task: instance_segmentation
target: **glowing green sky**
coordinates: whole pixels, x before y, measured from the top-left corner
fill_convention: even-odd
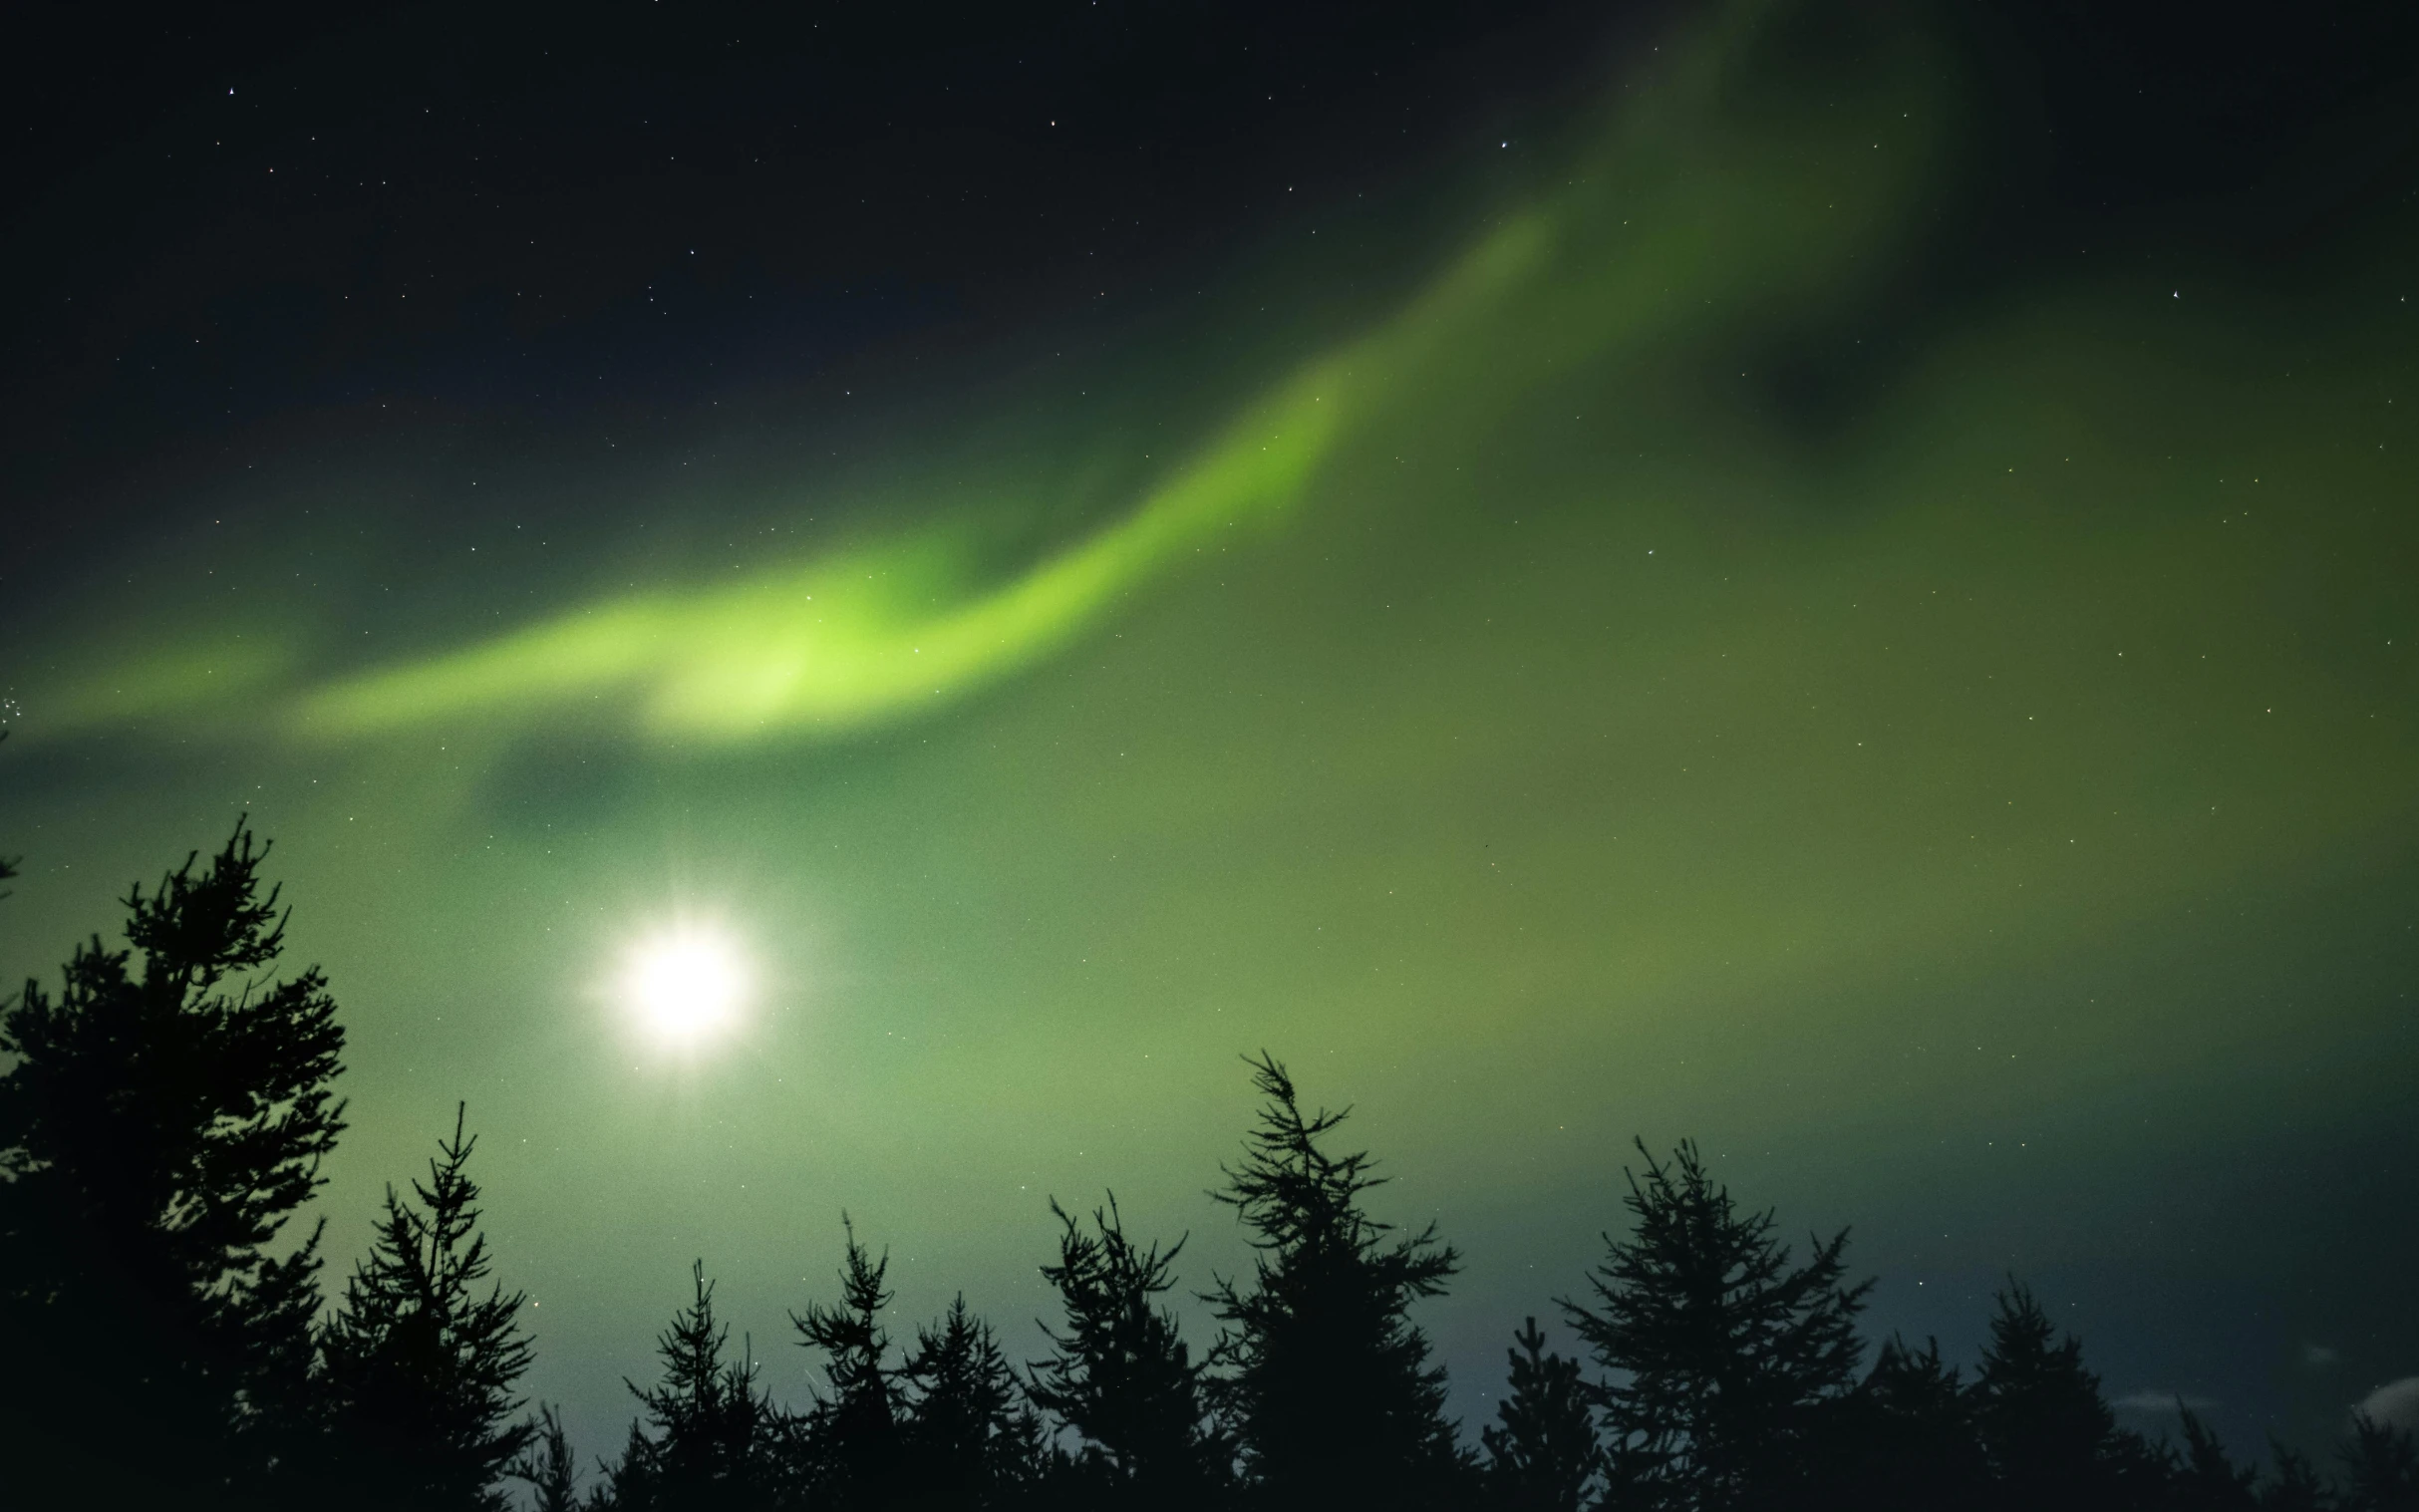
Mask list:
[[[1204,1188],[1249,1111],[1238,1052],[1276,1050],[1387,1159],[1391,1212],[1436,1216],[1472,1262],[1465,1286],[1430,1316],[1454,1362],[1492,1370],[1502,1333],[1569,1286],[1613,1208],[1625,1140],[1696,1134],[1741,1189],[1795,1223],[1856,1223],[1886,1321],[1962,1340],[2007,1267],[2078,1303],[2115,1391],[2194,1386],[2269,1351],[2268,1407],[2313,1411],[2419,1365],[2419,1332],[2356,1305],[2413,1234],[2407,1210],[2341,1217],[2352,1176],[2295,1174],[2317,1152],[2408,1150],[2419,754],[2408,207],[2374,209],[2286,267],[2243,267],[2154,222],[1908,324],[1891,313],[1968,156],[1964,62],[1941,41],[1898,28],[1802,60],[1748,12],[1668,43],[1516,202],[1486,206],[1393,306],[1166,419],[1162,442],[1115,434],[1131,485],[1075,517],[1046,501],[1063,473],[989,444],[946,451],[958,406],[919,411],[943,463],[685,492],[680,507],[797,524],[704,573],[602,523],[514,592],[465,589],[449,623],[368,586],[471,573],[456,548],[326,523],[381,482],[357,469],[278,487],[235,550],[198,531],[8,661],[18,722],[0,831],[29,864],[0,920],[0,957],[34,970],[109,915],[109,897],[250,809],[277,840],[300,952],[327,965],[350,1026],[354,1123],[328,1202],[339,1255],[359,1247],[373,1198],[467,1096],[510,1279],[537,1297],[542,1379],[598,1448],[695,1253],[762,1342],[831,1268],[841,1208],[899,1257],[910,1316],[957,1290],[1013,1325],[1037,1310],[1046,1199],[1116,1189],[1130,1220],[1193,1240],[1202,1268],[1239,1253]],[[672,1065],[622,1031],[598,987],[619,941],[679,909],[725,918],[776,983],[762,1015],[727,1055]],[[341,579],[348,620],[277,582],[231,594],[226,575]],[[1187,350],[1125,355],[1181,395]],[[2308,1344],[2343,1353],[2343,1380],[2298,1370]]]

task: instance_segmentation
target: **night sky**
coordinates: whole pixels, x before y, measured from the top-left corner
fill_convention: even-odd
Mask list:
[[[1736,1192],[1795,1231],[1851,1225],[1870,1318],[1967,1358],[2010,1272],[2077,1330],[2129,1424],[2157,1432],[2182,1394],[2238,1446],[2326,1440],[2373,1389],[2419,1373],[2419,13],[2406,6],[1952,5],[1295,4],[1040,4],[906,15],[608,6],[562,24],[472,8],[348,7],[155,30],[76,9],[36,11],[9,115],[0,476],[0,852],[25,856],[0,918],[0,968],[47,977],[126,891],[252,815],[293,906],[289,963],[321,962],[343,1011],[351,1126],[323,1197],[333,1278],[466,1098],[502,1281],[531,1293],[532,1395],[560,1402],[584,1452],[613,1448],[696,1256],[787,1398],[809,1380],[781,1311],[830,1294],[843,1213],[894,1258],[900,1328],[965,1296],[1036,1356],[1055,1195],[1173,1239],[1195,1288],[1246,1254],[1214,1185],[1255,1105],[1240,1054],[1270,1049],[1385,1162],[1380,1216],[1438,1224],[1469,1262],[1451,1297],[1423,1308],[1473,1432],[1515,1325],[1575,1290],[1618,1211],[1629,1141],[1695,1137]],[[679,932],[728,943],[748,990],[720,1033],[668,1040],[628,1000],[632,953]]]

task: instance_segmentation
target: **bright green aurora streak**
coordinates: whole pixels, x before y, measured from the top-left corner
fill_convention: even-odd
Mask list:
[[[976,580],[958,533],[944,524],[709,590],[659,589],[606,598],[454,652],[340,676],[297,695],[292,719],[312,735],[354,737],[472,716],[506,723],[548,719],[561,704],[634,696],[644,730],[733,741],[795,730],[841,732],[920,712],[1032,663],[1092,626],[1123,597],[1234,531],[1280,523],[1314,494],[1340,450],[1415,405],[1452,411],[1459,429],[1476,434],[1578,364],[1613,370],[1704,328],[1842,295],[1888,247],[1888,233],[1940,166],[1943,59],[1911,36],[1868,63],[1853,109],[1743,122],[1723,108],[1746,84],[1765,8],[1742,7],[1681,65],[1624,108],[1599,149],[1571,164],[1568,187],[1500,224],[1392,320],[1278,384],[1113,523],[1002,584]],[[117,721],[193,702],[194,657],[104,673],[113,694],[86,709]],[[286,659],[230,646],[203,659],[269,670]]]

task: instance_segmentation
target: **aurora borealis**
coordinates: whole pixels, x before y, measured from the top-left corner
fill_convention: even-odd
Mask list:
[[[376,1199],[468,1099],[502,1274],[534,1297],[535,1391],[602,1450],[628,1416],[622,1388],[701,1254],[759,1342],[836,1261],[841,1210],[897,1258],[902,1318],[930,1317],[960,1289],[1021,1347],[1057,1194],[1189,1243],[1187,1283],[1240,1263],[1233,1222],[1203,1195],[1250,1112],[1240,1054],[1275,1050],[1384,1160],[1383,1212],[1439,1223],[1470,1265],[1424,1314],[1474,1419],[1513,1324],[1569,1291],[1615,1212],[1628,1140],[1696,1137],[1734,1188],[1796,1229],[1853,1224],[1878,1326],[1965,1347],[1998,1280],[2019,1273],[2080,1330],[2114,1396],[2199,1399],[2233,1439],[2321,1434],[2373,1387],[2419,1372],[2419,1318],[2404,1299],[2419,1188],[2419,660],[2414,126],[2390,49],[2153,191],[2058,202],[2058,96],[2022,33],[1915,5],[1829,15],[1775,2],[1661,13],[1470,104],[1460,139],[1414,142],[1361,182],[1335,170],[1229,238],[1112,277],[1116,318],[1039,296],[972,334],[903,325],[851,352],[739,362],[681,406],[379,400],[345,378],[126,466],[61,462],[18,507],[73,514],[79,488],[141,503],[0,553],[0,852],[26,856],[0,917],[0,962],[45,976],[126,890],[252,813],[349,1030],[350,1130],[322,1205],[338,1263],[360,1246]],[[722,1054],[652,1055],[606,1001],[624,942],[685,916],[749,942],[763,989]],[[803,1364],[760,1343],[775,1390],[798,1390]],[[676,346],[690,370],[724,349],[710,324]],[[597,365],[672,361],[629,343]]]

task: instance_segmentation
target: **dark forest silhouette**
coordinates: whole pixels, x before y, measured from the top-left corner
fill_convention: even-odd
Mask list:
[[[735,1348],[702,1261],[657,1345],[658,1377],[628,1384],[637,1410],[620,1453],[583,1464],[553,1408],[515,1394],[532,1353],[482,1234],[463,1109],[421,1180],[388,1191],[371,1250],[326,1306],[317,1231],[287,1234],[345,1124],[333,1091],[344,1036],[318,970],[275,978],[285,919],[242,824],[222,848],[126,897],[128,950],[78,946],[56,995],[32,980],[0,1017],[0,1486],[10,1507],[303,1508],[778,1509],[1469,1509],[1473,1512],[1754,1512],[1758,1509],[2379,1512],[2419,1509],[2419,1456],[2410,1433],[2357,1416],[2329,1465],[2278,1446],[2265,1471],[2238,1464],[2189,1410],[2171,1444],[2121,1428],[2080,1351],[2019,1283],[2003,1290],[1972,1373],[1895,1338],[1870,1351],[1857,1326],[1870,1283],[1849,1278],[1846,1231],[1794,1251],[1769,1212],[1741,1209],[1688,1142],[1627,1170],[1627,1223],[1559,1307],[1587,1358],[1554,1354],[1533,1317],[1512,1334],[1507,1391],[1472,1445],[1445,1413],[1445,1377],[1411,1313],[1447,1288],[1459,1262],[1432,1227],[1401,1233],[1368,1214],[1369,1156],[1337,1147],[1347,1113],[1305,1109],[1285,1065],[1263,1053],[1248,1061],[1263,1107],[1215,1197],[1233,1208],[1254,1249],[1248,1273],[1208,1281],[1217,1336],[1197,1351],[1169,1306],[1182,1247],[1129,1237],[1112,1195],[1082,1218],[1053,1202],[1058,1256],[1041,1269],[1061,1304],[1039,1359],[1017,1361],[962,1299],[908,1340],[890,1334],[887,1266],[844,1217],[835,1292],[790,1315],[823,1379],[803,1408],[774,1402],[747,1340]]]

